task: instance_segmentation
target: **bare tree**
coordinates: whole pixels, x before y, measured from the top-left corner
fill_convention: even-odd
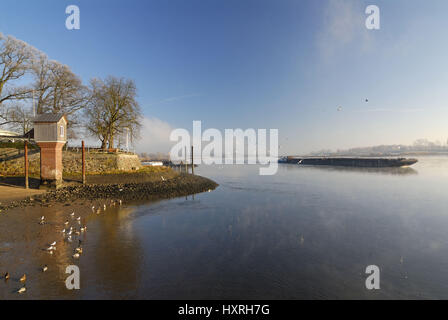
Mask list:
[[[0,125],[8,124],[13,122],[8,117],[10,112],[5,104],[8,102],[26,99],[31,91],[30,87],[22,86],[18,86],[16,82],[24,76],[29,70],[34,57],[38,51],[34,48],[26,43],[11,36],[5,36],[0,32]]]
[[[74,138],[74,129],[79,127],[80,123],[77,112],[86,106],[88,99],[88,91],[87,87],[83,85],[81,79],[72,72],[69,67],[53,60],[49,60],[45,55],[41,54],[33,64],[33,75],[35,79],[33,89],[37,96],[37,113],[64,113],[68,119],[68,131],[70,136]]]
[[[138,137],[141,124],[141,113],[139,104],[136,100],[137,94],[136,86],[133,80],[109,76],[106,80],[96,79],[92,79],[90,88],[91,92],[90,102],[85,114],[87,122],[86,129],[92,134],[99,138],[102,144],[101,148],[105,148],[107,143],[109,148],[113,148],[115,143],[115,137],[128,131],[132,139]]]
[[[32,122],[33,118],[33,114],[30,108],[26,108],[23,104],[16,103],[8,107],[8,118],[10,123],[9,127],[15,130],[20,131],[24,136],[28,132],[34,127]]]

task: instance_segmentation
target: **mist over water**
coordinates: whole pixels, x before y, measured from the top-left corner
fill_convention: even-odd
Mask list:
[[[256,165],[201,166],[195,171],[199,174],[211,178],[220,184],[216,191],[148,204],[137,204],[119,209],[91,221],[84,243],[84,253],[78,264],[81,270],[81,290],[69,292],[64,287],[63,280],[66,276],[61,272],[61,284],[39,282],[28,297],[55,298],[233,299],[309,299],[448,298],[448,157],[420,157],[420,162],[411,168],[391,169],[370,169],[311,167],[292,165],[280,165],[276,176],[259,176]],[[381,273],[381,289],[369,291],[365,287],[365,267],[373,264],[379,266]]]

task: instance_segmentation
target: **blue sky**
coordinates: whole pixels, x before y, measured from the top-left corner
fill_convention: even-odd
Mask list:
[[[302,153],[325,148],[334,149],[381,144],[410,143],[421,137],[446,142],[448,138],[448,65],[447,20],[448,2],[443,0],[390,0],[384,1],[328,0],[72,0],[11,0],[3,2],[0,14],[0,32],[12,35],[31,44],[52,58],[68,65],[87,83],[91,77],[122,76],[135,79],[139,92],[139,101],[146,117],[140,151],[166,151],[167,133],[173,128],[192,128],[192,120],[202,120],[204,128],[279,128],[282,153]],[[70,31],[65,28],[65,8],[73,3],[81,9],[81,30]],[[377,5],[381,11],[381,30],[366,30],[364,9],[371,4]]]

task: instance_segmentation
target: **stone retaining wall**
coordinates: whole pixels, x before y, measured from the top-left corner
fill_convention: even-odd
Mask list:
[[[113,171],[133,171],[143,168],[137,155],[123,154],[93,153],[86,153],[87,173],[103,173]],[[63,165],[64,169],[63,174],[67,175],[80,174],[82,169],[82,157],[81,152],[63,151]],[[0,161],[0,175],[11,176],[24,174],[24,158],[22,157],[17,159],[6,161]],[[38,153],[29,156],[29,175],[40,176],[40,154]]]

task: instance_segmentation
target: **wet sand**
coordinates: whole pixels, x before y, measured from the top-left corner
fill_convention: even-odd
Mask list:
[[[174,172],[164,173],[164,180],[158,175],[137,174],[121,175],[118,184],[116,175],[91,177],[88,185],[83,186],[76,183],[59,190],[42,193],[38,190],[25,200],[15,200],[9,196],[9,204],[1,203],[2,209],[0,213],[0,300],[5,299],[72,299],[78,298],[76,290],[70,291],[65,288],[65,279],[69,276],[64,271],[68,265],[77,264],[79,260],[72,257],[80,240],[87,241],[90,222],[99,219],[106,219],[105,216],[126,210],[127,206],[138,201],[150,202],[162,199],[189,195],[215,189],[217,184],[210,180],[199,176],[181,175]],[[23,285],[19,280],[23,274],[27,275],[26,285],[27,291],[22,294],[16,293]],[[56,240],[56,249],[51,255],[46,249]],[[67,231],[73,227],[72,241],[68,240]],[[3,277],[7,271],[10,275],[10,279],[6,281]],[[48,265],[48,271],[42,273],[42,267]],[[87,226],[87,231],[81,232],[81,227]],[[45,223],[39,224],[43,215]],[[22,191],[19,197],[27,196]],[[74,212],[74,216],[69,215]],[[61,232],[65,229],[66,233]]]
[[[98,214],[89,208],[93,205],[99,207],[106,203],[110,206],[110,202],[98,200],[99,201],[80,201],[74,202],[69,205],[59,204],[49,207],[35,205],[24,208],[15,208],[0,215],[0,270],[1,274],[0,285],[0,299],[28,299],[32,298],[39,299],[39,292],[32,289],[40,288],[42,283],[55,284],[55,294],[59,291],[66,295],[64,288],[64,280],[67,276],[64,269],[69,265],[77,263],[72,256],[80,240],[86,237],[84,233],[73,237],[72,242],[67,241],[67,236],[60,231],[64,229],[68,230],[71,226],[79,232],[80,227],[88,224],[90,220],[99,218],[107,212],[103,210]],[[23,273],[27,275],[26,284],[27,292],[20,294],[16,291],[23,286],[19,280]],[[51,254],[44,250],[56,240],[56,250]],[[41,215],[45,215],[45,224],[39,224]],[[10,275],[10,279],[6,281],[3,276],[7,271]],[[48,265],[48,271],[42,273],[41,269],[44,265]],[[75,217],[70,216],[71,212],[75,212]],[[75,219],[81,217],[80,223]],[[66,220],[69,224],[65,225]]]
[[[8,202],[12,200],[18,200],[27,198],[35,195],[42,194],[46,191],[42,190],[30,189],[25,189],[21,187],[11,186],[1,185],[0,183],[0,203],[3,202]]]

